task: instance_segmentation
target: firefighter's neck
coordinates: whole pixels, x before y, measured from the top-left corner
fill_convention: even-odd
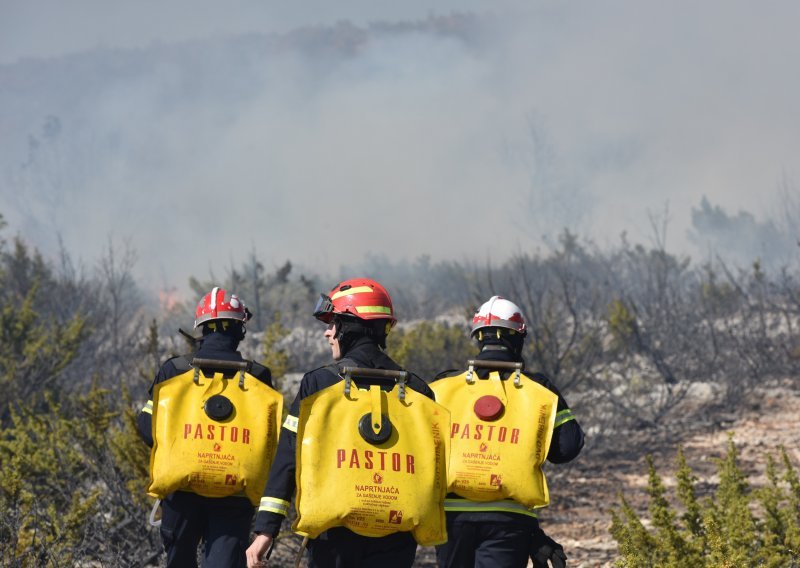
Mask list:
[[[496,344],[487,344],[482,347],[481,351],[506,351],[506,352],[510,351],[508,347],[504,345]]]

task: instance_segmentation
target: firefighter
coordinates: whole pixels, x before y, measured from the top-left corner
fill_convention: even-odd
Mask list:
[[[394,371],[401,371],[400,367],[384,352],[387,335],[396,322],[390,296],[378,282],[365,278],[354,278],[342,282],[334,287],[328,295],[322,294],[314,310],[314,316],[327,325],[323,335],[330,348],[334,364],[308,372],[303,377],[282,429],[277,453],[254,525],[255,538],[247,551],[248,567],[259,566],[273,543],[297,490],[298,525],[303,515],[301,506],[303,479],[303,461],[298,461],[297,454],[301,445],[305,449],[310,439],[306,435],[298,444],[298,439],[305,432],[303,415],[308,417],[303,401],[317,405],[321,395],[341,392],[343,379],[340,373],[347,366]],[[394,532],[384,536],[365,536],[334,522],[331,528],[308,540],[309,559],[308,566],[318,568],[354,566],[389,568],[412,567],[418,543],[409,531]],[[417,392],[416,396],[446,412],[432,401],[433,393],[424,381],[410,373],[406,387]],[[358,393],[378,384],[383,390],[395,386],[385,384],[379,378],[357,382]],[[441,501],[439,505],[442,536],[445,522],[442,506],[446,489],[446,479],[442,465]],[[332,424],[325,414],[322,418],[328,431],[335,428],[336,435],[344,438],[345,424]],[[369,461],[370,477],[379,475],[378,464]],[[344,480],[342,487],[342,497],[354,485]],[[320,504],[317,511],[335,506],[329,502]],[[337,484],[338,479],[327,479],[325,485]],[[296,469],[300,480],[300,487],[296,487]],[[333,475],[344,479],[344,469],[341,475]]]
[[[548,504],[549,495],[540,467],[545,458],[552,463],[566,463],[578,455],[584,444],[584,433],[560,393],[544,374],[525,372],[522,350],[527,330],[522,312],[516,304],[499,296],[494,296],[481,306],[473,318],[471,335],[481,349],[467,372],[448,371],[438,374],[431,384],[438,402],[451,410],[451,455],[448,476],[450,491],[445,504],[448,541],[436,549],[439,568],[487,567],[526,567],[530,556],[536,568],[546,568],[548,560],[557,568],[563,568],[566,558],[560,545],[541,532],[534,508]],[[464,451],[458,444],[474,444],[474,452],[464,464],[454,463]],[[535,431],[534,424],[542,431],[526,447],[525,432]],[[546,448],[549,441],[549,448],[535,455],[537,447]],[[468,473],[470,468],[477,468],[473,476]],[[491,469],[492,477],[482,474]],[[476,466],[474,460],[485,460]]]
[[[250,499],[241,494],[223,497],[204,496],[188,490],[177,490],[161,499],[161,517],[160,532],[167,557],[167,566],[178,568],[197,567],[198,545],[204,541],[203,566],[209,568],[240,568],[246,565],[245,552],[255,508]],[[157,386],[192,369],[189,363],[190,358],[222,361],[241,362],[246,361],[237,350],[246,333],[246,323],[252,315],[241,299],[221,288],[215,287],[200,300],[196,308],[194,329],[200,328],[202,336],[196,340],[194,354],[187,356],[173,357],[162,364],[149,391],[150,399],[137,417],[138,431],[143,440],[152,448],[154,444],[153,429],[153,397]],[[251,361],[248,373],[272,389],[271,370]],[[202,368],[203,376],[214,375],[214,371]]]

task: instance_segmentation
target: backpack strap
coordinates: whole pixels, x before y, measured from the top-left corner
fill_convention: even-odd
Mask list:
[[[357,367],[359,366],[357,362],[351,359],[344,358],[335,362],[324,367],[327,370],[337,376],[341,376],[341,372],[344,367]]]
[[[192,365],[186,355],[182,355],[176,357],[172,359],[172,362],[178,372],[178,374],[182,374],[192,369]]]

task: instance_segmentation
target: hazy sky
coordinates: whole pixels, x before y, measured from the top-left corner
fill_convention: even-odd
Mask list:
[[[359,263],[367,252],[405,259],[428,253],[435,259],[501,259],[536,246],[565,225],[603,241],[614,242],[623,230],[640,243],[650,236],[648,214],[669,207],[671,245],[684,247],[692,209],[703,195],[732,212],[745,208],[760,217],[776,213],[778,184],[798,174],[800,75],[796,74],[800,4],[794,1],[612,2],[228,2],[205,1],[0,1],[0,78],[34,73],[30,58],[52,59],[93,49],[136,48],[215,38],[223,43],[245,33],[288,33],[301,26],[332,26],[343,19],[363,27],[372,22],[414,21],[456,10],[485,15],[482,40],[469,46],[451,37],[414,33],[374,38],[350,56],[329,63],[290,53],[267,61],[203,62],[164,60],[134,77],[108,76],[101,89],[71,97],[77,87],[66,82],[34,105],[19,84],[0,86],[16,103],[0,108],[0,164],[4,169],[0,209],[14,227],[31,230],[34,217],[47,228],[25,236],[46,250],[59,234],[69,249],[91,262],[109,236],[130,241],[139,254],[138,275],[155,285],[184,284],[188,276],[219,272],[254,249],[269,267],[287,260],[328,271]],[[48,114],[61,118],[60,197],[36,205],[41,184],[12,175],[28,151],[27,134],[40,132]]]
[[[337,2],[326,0],[306,0],[302,2],[288,2],[272,0],[169,0],[108,1],[104,0],[0,0],[0,64],[13,62],[22,57],[46,57],[78,52],[97,47],[143,47],[155,42],[172,43],[179,41],[245,33],[286,32],[301,26],[328,25],[345,19],[357,24],[367,24],[372,21],[396,21],[425,18],[429,13],[440,14],[452,11],[483,11],[494,8],[495,3],[472,0],[438,0],[434,2],[415,0],[348,0]],[[511,6],[515,4],[501,1],[496,6]]]

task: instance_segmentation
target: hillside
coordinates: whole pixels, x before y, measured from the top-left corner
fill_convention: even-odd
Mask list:
[[[610,516],[621,492],[639,511],[646,511],[644,455],[652,454],[662,476],[669,481],[678,443],[687,446],[687,459],[704,481],[701,490],[713,489],[714,459],[726,453],[726,432],[735,432],[746,474],[760,473],[765,451],[775,452],[781,441],[798,457],[785,432],[795,432],[799,403],[794,382],[774,377],[795,377],[800,369],[796,319],[799,311],[794,273],[769,274],[759,270],[716,273],[660,251],[628,246],[606,253],[567,242],[564,249],[547,256],[524,257],[487,275],[477,271],[464,282],[492,281],[492,289],[524,291],[522,311],[531,315],[529,366],[549,371],[589,434],[586,448],[574,465],[548,468],[553,505],[541,514],[546,532],[565,544],[574,566],[610,566],[617,548],[609,536]],[[0,509],[20,512],[7,518],[0,556],[68,555],[74,565],[95,561],[124,566],[121,558],[157,559],[161,549],[157,532],[143,523],[152,504],[143,496],[149,456],[131,425],[159,363],[172,351],[187,348],[182,338],[174,344],[158,329],[177,327],[178,311],[172,324],[145,321],[133,280],[119,280],[112,257],[90,281],[52,269],[20,240],[0,241],[0,277],[4,309],[17,323],[0,359],[6,405],[0,405],[4,431],[0,448],[3,479],[23,481],[23,490],[0,491]],[[396,328],[388,349],[404,366],[429,376],[442,368],[457,368],[474,348],[461,328],[427,320],[412,328]],[[320,331],[265,322],[252,330],[248,355],[259,358],[276,355],[272,368],[311,369],[320,353]],[[243,282],[237,275],[235,288],[255,301],[255,313],[273,314],[288,305],[300,322],[318,286],[301,278],[299,283],[284,275]],[[428,272],[408,287],[419,302],[408,310],[412,318],[444,299],[437,291],[442,280]],[[71,539],[53,540],[63,511],[73,511],[84,530]],[[292,547],[289,541],[278,546],[275,565],[291,565]],[[30,524],[38,538],[19,550],[17,535],[29,534]],[[417,566],[433,566],[431,549],[420,550]],[[291,343],[292,353],[277,353],[281,339]],[[52,471],[80,471],[80,475],[50,476]],[[285,388],[293,392],[295,375],[286,377]],[[53,485],[39,483],[44,472]],[[488,297],[488,285],[476,297]]]

